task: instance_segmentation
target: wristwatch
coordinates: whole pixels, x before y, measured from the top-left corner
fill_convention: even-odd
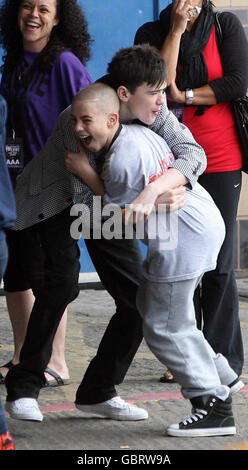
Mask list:
[[[186,99],[186,105],[191,105],[193,103],[194,97],[194,93],[193,89],[186,89],[185,95]]]

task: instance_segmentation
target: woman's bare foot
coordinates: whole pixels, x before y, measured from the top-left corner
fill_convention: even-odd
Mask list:
[[[51,364],[49,364],[47,368],[45,370],[45,374],[46,382],[47,380],[46,386],[61,386],[66,385],[70,383],[70,380],[69,371],[66,365],[65,364],[63,368],[61,367],[55,367],[51,368]]]

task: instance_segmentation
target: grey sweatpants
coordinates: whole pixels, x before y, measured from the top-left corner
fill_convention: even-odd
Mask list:
[[[166,365],[180,385],[183,396],[188,399],[202,395],[214,395],[225,401],[230,391],[227,386],[236,379],[237,375],[229,365],[225,357],[220,354],[216,354],[204,337],[203,333],[197,328],[193,300],[194,291],[199,282],[200,278],[169,283],[153,282],[143,278],[137,294],[137,307],[143,319],[143,327],[144,337],[148,346],[161,363]]]

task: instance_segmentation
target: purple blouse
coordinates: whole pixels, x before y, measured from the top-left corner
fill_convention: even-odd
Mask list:
[[[78,91],[92,82],[91,78],[83,65],[77,57],[69,51],[63,51],[58,57],[51,71],[45,74],[35,69],[34,63],[39,53],[24,51],[22,64],[17,68],[16,79],[14,89],[14,125],[16,137],[23,138],[24,142],[24,166],[34,157],[38,154],[45,144],[47,139],[52,132],[59,114],[67,107],[71,104],[72,98]],[[9,108],[11,103],[10,98],[10,81],[7,83],[3,80],[0,87],[0,91],[6,100]],[[9,111],[7,127],[7,134],[10,138],[12,135],[10,115]],[[14,184],[15,177],[20,173],[20,169],[10,169],[11,176]]]

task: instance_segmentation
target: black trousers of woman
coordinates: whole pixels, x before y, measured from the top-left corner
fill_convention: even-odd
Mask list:
[[[78,286],[79,264],[79,251],[77,243],[70,235],[70,227],[73,220],[69,208],[30,229],[38,238],[44,254],[44,280],[42,284],[34,286],[35,302],[28,325],[26,337],[20,356],[20,363],[11,369],[6,376],[7,400],[11,401],[24,397],[37,398],[41,387],[44,385],[44,371],[51,355],[54,336],[66,306],[77,297],[79,290]],[[141,318],[136,308],[136,293],[141,277],[142,257],[137,240],[114,239],[110,240],[102,239],[85,240],[96,269],[104,286],[113,297],[116,305],[116,312],[111,319],[99,347],[96,358],[90,363],[86,376],[78,390],[77,395],[78,402],[88,403],[105,401],[117,395],[114,386],[122,382],[133,358],[142,340],[142,323]]]
[[[226,236],[218,257],[216,270],[208,272],[203,276],[201,287],[197,288],[194,299],[196,312],[196,316],[198,328],[202,329],[205,337],[216,353],[221,353],[228,359],[229,363],[238,375],[241,375],[244,359],[244,355],[239,316],[239,302],[234,270],[234,244],[236,225],[236,219],[241,187],[241,170],[236,171],[204,174],[197,180],[211,195],[220,211],[224,220],[226,228]]]

